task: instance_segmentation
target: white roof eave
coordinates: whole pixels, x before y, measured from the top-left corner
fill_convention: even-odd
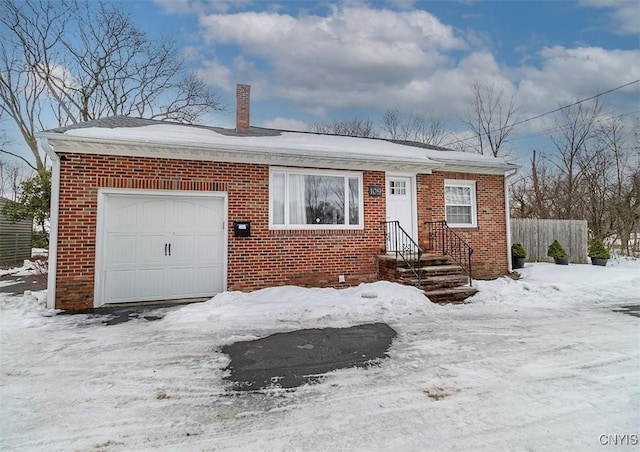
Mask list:
[[[446,160],[440,159],[432,159],[439,163],[432,169],[435,171],[447,171],[471,173],[496,174],[503,174],[520,168],[520,165],[509,163],[503,161],[489,162],[460,160],[450,159]]]
[[[64,152],[82,154],[97,154],[157,158],[261,164],[291,166],[314,166],[341,169],[356,169],[417,171],[430,174],[433,167],[438,166],[435,162],[425,157],[418,159],[396,158],[388,156],[365,156],[361,154],[342,153],[338,156],[327,153],[307,152],[299,149],[277,148],[278,149],[243,145],[235,146],[227,144],[223,146],[171,143],[142,140],[135,141],[63,135],[59,133],[41,132],[36,137],[46,139],[55,152]]]
[[[431,174],[434,170],[441,171],[492,174],[503,174],[519,166],[500,161],[490,162],[450,159],[439,159],[422,155],[412,159],[405,156],[372,155],[344,152],[339,154],[284,147],[264,147],[241,143],[237,145],[229,144],[200,144],[145,140],[130,140],[69,135],[56,132],[40,132],[35,136],[47,140],[53,151],[83,154],[97,154],[208,161],[212,161],[305,167],[323,167],[335,169],[372,170],[388,170]]]

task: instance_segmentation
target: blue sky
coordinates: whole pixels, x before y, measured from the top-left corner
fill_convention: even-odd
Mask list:
[[[234,126],[234,89],[236,82],[252,84],[252,125],[308,130],[313,123],[356,116],[379,123],[382,113],[389,108],[441,119],[460,137],[465,135],[460,121],[470,109],[473,81],[494,85],[517,102],[519,119],[531,117],[640,78],[640,2],[611,0],[559,1],[352,1],[338,2],[296,1],[274,2],[244,0],[231,1],[155,0],[129,3],[133,13],[150,33],[172,33],[201,74],[220,94],[222,101],[229,106],[229,113],[207,118],[207,122]],[[640,113],[640,83],[600,98],[612,115],[637,118]],[[511,146],[514,156],[526,158],[532,147],[545,146],[539,132],[549,129],[553,116],[519,126]]]
[[[408,0],[331,2],[297,1],[138,0],[134,1],[112,0],[120,3],[152,37],[170,36],[199,75],[216,90],[229,111],[204,118],[204,123],[232,127],[235,119],[235,83],[252,84],[252,125],[307,130],[313,123],[355,117],[369,119],[379,125],[382,113],[390,108],[440,119],[459,136],[464,136],[460,120],[471,108],[473,82],[494,85],[517,103],[519,119],[525,119],[630,82],[640,79],[640,1],[630,0],[534,1],[418,1]],[[632,122],[640,116],[640,82],[600,98],[608,113]],[[542,132],[550,127],[552,115],[517,127],[511,147],[514,156],[524,160],[533,147],[545,146]]]

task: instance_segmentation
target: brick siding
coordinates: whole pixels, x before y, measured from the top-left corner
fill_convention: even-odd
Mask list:
[[[444,193],[444,179],[471,180],[476,182],[477,228],[455,228],[454,231],[465,239],[473,249],[472,260],[473,278],[493,278],[506,274],[508,270],[506,236],[505,198],[504,193],[504,177],[500,175],[489,175],[437,172],[430,175],[418,174],[418,204],[419,236],[421,241],[427,236],[424,222],[431,221],[441,221],[445,219]]]
[[[269,190],[269,165],[263,165],[79,154],[61,154],[61,167],[58,227],[58,251],[56,285],[56,308],[74,310],[93,307],[96,232],[97,194],[99,188],[116,188],[205,191],[226,191],[228,195],[228,223],[238,220],[251,220],[251,238],[233,238],[233,228],[228,226],[228,260],[227,289],[248,291],[276,285],[333,286],[355,285],[377,279],[376,257],[384,248],[385,197],[370,197],[365,191],[368,185],[385,186],[385,174],[381,171],[363,171],[365,230],[317,230],[309,231],[287,230],[269,230],[268,208]],[[477,180],[478,229],[460,230],[474,248],[474,264],[477,277],[496,276],[507,272],[503,182],[502,176],[473,175],[438,173],[431,175],[418,175],[418,224],[444,218],[444,179],[466,178]],[[345,275],[345,284],[338,284],[338,275]]]

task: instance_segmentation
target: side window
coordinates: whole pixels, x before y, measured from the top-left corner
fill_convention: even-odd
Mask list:
[[[452,227],[477,227],[476,189],[476,185],[475,181],[445,180],[444,188],[445,192],[445,211],[447,224]]]

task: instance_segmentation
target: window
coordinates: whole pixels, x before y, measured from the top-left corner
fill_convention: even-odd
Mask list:
[[[391,180],[389,181],[390,189],[390,195],[405,195],[407,194],[406,189],[406,181],[404,180]]]
[[[327,171],[272,169],[270,175],[270,226],[274,228],[303,229],[323,229],[327,228],[344,229],[358,229],[363,227],[363,219],[362,174]]]
[[[448,225],[454,227],[477,227],[476,208],[476,204],[475,181],[445,180],[445,202],[446,220]]]

